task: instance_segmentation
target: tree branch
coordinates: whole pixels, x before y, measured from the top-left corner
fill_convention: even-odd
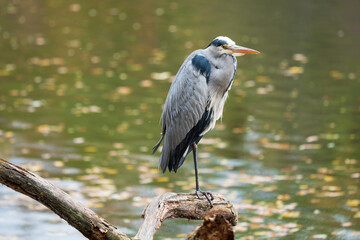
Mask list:
[[[43,204],[54,212],[83,234],[86,238],[93,240],[129,240],[131,239],[122,233],[114,226],[80,203],[75,201],[65,192],[37,175],[26,170],[18,166],[12,164],[0,158],[0,182],[14,190],[24,194]]]
[[[149,240],[153,239],[153,236],[160,227],[163,221],[168,218],[183,218],[199,220],[205,219],[203,225],[192,232],[191,239],[233,239],[232,230],[230,224],[236,226],[238,217],[237,213],[232,204],[219,194],[213,194],[213,201],[214,207],[210,208],[209,202],[205,198],[199,199],[194,194],[176,193],[165,193],[153,199],[149,205],[144,210],[143,215],[144,221],[134,239]],[[39,176],[20,167],[10,163],[0,158],[0,182],[16,191],[24,194],[43,204],[62,218],[79,231],[86,237],[92,240],[130,240],[130,238],[121,232],[114,226],[109,223],[94,212],[80,203],[74,200],[65,192]],[[226,236],[226,238],[210,238],[207,236]]]
[[[154,234],[160,227],[163,221],[168,218],[184,218],[196,220],[201,220],[207,217],[212,216],[220,215],[234,226],[237,224],[238,218],[237,212],[231,203],[226,201],[225,198],[218,194],[213,194],[214,199],[212,201],[215,206],[211,209],[209,203],[205,198],[199,199],[194,194],[180,193],[165,193],[153,199],[149,205],[145,208],[143,213],[144,221],[134,239],[148,240],[152,239]],[[197,238],[200,239],[207,239],[205,238]]]

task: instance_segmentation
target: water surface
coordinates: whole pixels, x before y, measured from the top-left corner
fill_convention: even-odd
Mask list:
[[[143,208],[153,197],[167,191],[192,192],[195,188],[192,157],[189,157],[177,174],[161,174],[157,168],[159,153],[151,155],[152,148],[160,136],[159,119],[170,83],[182,62],[193,50],[205,47],[217,35],[227,35],[240,45],[260,50],[261,55],[238,57],[238,71],[226,105],[222,121],[218,123],[215,131],[208,133],[199,146],[200,183],[203,189],[221,193],[234,203],[239,212],[239,225],[235,227],[237,239],[265,239],[272,238],[303,239],[358,239],[360,235],[360,150],[359,146],[360,118],[359,76],[360,30],[359,1],[232,1],[225,3],[218,1],[133,1],[129,2],[107,1],[96,2],[80,1],[50,1],[0,1],[0,156],[39,174],[63,189],[130,235],[134,235],[142,222],[140,216]],[[79,233],[39,204],[1,185],[0,190],[0,239],[85,239]],[[165,223],[154,239],[182,239],[200,222],[183,220],[172,220]]]

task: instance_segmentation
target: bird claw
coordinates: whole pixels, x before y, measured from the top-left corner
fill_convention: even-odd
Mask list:
[[[195,193],[195,195],[199,198],[197,199],[201,199],[199,195],[199,193],[203,194],[206,198],[210,204],[210,208],[214,207],[213,206],[213,204],[211,200],[215,199],[214,198],[212,194],[212,193],[204,191],[198,190],[196,190]],[[210,194],[211,198],[209,196]]]

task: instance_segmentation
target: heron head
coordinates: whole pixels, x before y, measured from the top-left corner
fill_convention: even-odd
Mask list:
[[[235,56],[241,56],[245,54],[257,54],[261,52],[252,49],[236,45],[234,41],[233,41],[229,38],[224,36],[220,36],[216,38],[209,44],[208,48],[209,48],[216,54],[220,55],[225,54],[229,54]]]

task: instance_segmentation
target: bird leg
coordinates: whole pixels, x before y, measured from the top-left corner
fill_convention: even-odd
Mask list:
[[[211,208],[213,207],[213,204],[211,200],[213,197],[211,193],[210,192],[202,191],[200,189],[198,176],[197,161],[196,150],[197,152],[197,144],[195,143],[193,143],[192,146],[194,162],[195,171],[196,189],[195,193],[198,198],[200,199],[199,193],[203,194],[206,198],[210,204]],[[209,194],[211,197],[211,199],[210,200]]]

